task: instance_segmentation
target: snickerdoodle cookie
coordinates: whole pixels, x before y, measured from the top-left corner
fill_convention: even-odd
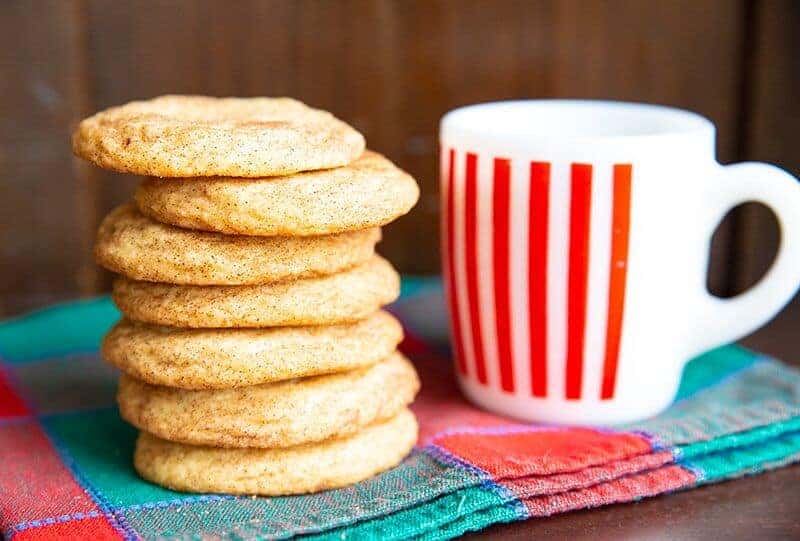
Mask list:
[[[275,495],[300,494],[341,487],[358,482],[397,465],[411,450],[417,439],[417,423],[412,413],[404,408],[399,414],[387,420],[373,424],[349,436],[287,448],[266,449],[250,448],[217,448],[170,442],[144,432],[138,438],[134,455],[134,466],[141,476],[150,481],[172,489],[186,492]]]
[[[178,284],[211,285],[259,284],[290,279],[331,274],[365,262],[374,255],[375,244],[380,240],[380,229],[374,228],[337,234],[308,237],[276,237],[229,235],[190,230],[159,223],[139,213],[133,205],[124,205],[111,212],[104,220],[99,229],[94,251],[97,262],[108,269],[136,280]]]
[[[398,274],[386,260],[376,255],[365,263],[342,272],[321,277],[259,285],[231,286],[190,286],[134,281],[121,276],[115,280],[112,295],[114,302],[125,316],[132,320],[161,325],[196,328],[241,327],[258,327],[329,324],[353,322],[366,317],[398,297],[400,283]]]
[[[150,325],[122,319],[104,338],[102,349],[103,358],[126,373],[148,383],[186,389],[209,389],[244,386],[355,369],[371,365],[387,357],[395,350],[403,335],[401,324],[387,312],[379,311],[358,322],[336,325],[255,329],[186,329]]]
[[[411,403],[419,388],[419,381],[412,365],[398,352],[372,366],[339,373],[231,389],[189,390],[148,384],[125,375],[121,377],[117,397],[122,417],[138,428],[161,438],[182,443],[220,447],[288,447],[347,435],[358,431],[368,425],[393,416],[401,409]]]
[[[256,177],[287,174],[300,171],[338,167],[348,164],[363,152],[365,145],[363,136],[351,127],[327,112],[311,108],[298,101],[288,98],[222,98],[174,95],[133,102],[104,110],[82,121],[73,135],[72,142],[73,152],[103,168],[129,173],[167,177],[215,176]]]
[[[159,221],[188,228],[233,234],[254,235],[312,235],[354,230],[387,224],[409,211],[419,198],[419,189],[414,179],[377,153],[368,151],[351,164],[339,168],[280,177],[257,179],[218,178],[182,180],[148,178],[140,185],[136,193],[136,201],[141,211]]]

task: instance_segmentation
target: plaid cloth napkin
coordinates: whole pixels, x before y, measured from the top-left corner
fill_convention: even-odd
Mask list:
[[[800,373],[776,361],[734,346],[720,348],[692,361],[685,370],[678,400],[670,410],[648,421],[600,430],[522,424],[474,409],[461,398],[453,381],[450,361],[440,346],[445,321],[437,284],[406,281],[404,298],[394,308],[410,329],[403,347],[418,367],[424,386],[414,408],[421,424],[420,445],[399,467],[352,487],[307,496],[260,498],[180,494],[139,480],[131,466],[135,430],[122,422],[113,404],[116,373],[97,358],[97,342],[119,314],[107,298],[58,306],[0,325],[0,528],[6,539],[285,538],[302,534],[328,539],[445,539],[490,525],[637,499],[780,467],[800,459]]]

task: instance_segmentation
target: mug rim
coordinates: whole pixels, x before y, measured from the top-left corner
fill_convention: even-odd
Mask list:
[[[715,126],[711,120],[695,112],[668,106],[625,101],[579,99],[525,99],[487,102],[460,107],[445,113],[440,122],[440,135],[442,139],[453,136],[468,136],[472,138],[488,138],[515,141],[520,139],[553,142],[594,141],[618,141],[651,140],[681,136],[715,136]],[[570,115],[591,129],[579,130],[574,123],[566,122]]]

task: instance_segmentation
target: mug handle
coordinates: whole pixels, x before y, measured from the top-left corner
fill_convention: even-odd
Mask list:
[[[710,295],[703,279],[695,313],[699,316],[698,328],[702,329],[691,355],[697,354],[717,346],[737,340],[762,326],[778,313],[793,296],[800,284],[800,184],[792,175],[773,165],[755,162],[746,162],[725,166],[719,166],[719,175],[707,184],[710,191],[705,199],[713,207],[710,215],[712,220],[707,235],[709,246],[711,235],[728,212],[737,205],[747,202],[759,202],[771,208],[776,215],[780,230],[780,243],[772,266],[756,285],[736,297],[725,299]]]

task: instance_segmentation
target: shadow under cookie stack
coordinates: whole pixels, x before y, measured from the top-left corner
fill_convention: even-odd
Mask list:
[[[420,195],[415,181],[382,156],[365,150],[364,137],[334,116],[287,98],[213,98],[194,96],[167,96],[108,109],[82,121],[73,137],[73,152],[103,168],[145,176],[132,203],[113,210],[100,225],[94,254],[99,264],[119,274],[113,286],[113,298],[124,317],[103,340],[104,359],[122,370],[117,399],[122,417],[139,429],[133,464],[143,478],[179,491],[274,495],[312,492],[352,484],[399,464],[416,442],[418,425],[409,407],[420,385],[413,366],[395,349],[402,338],[401,324],[380,308],[398,298],[400,278],[388,262],[374,253],[383,226],[409,211]]]

